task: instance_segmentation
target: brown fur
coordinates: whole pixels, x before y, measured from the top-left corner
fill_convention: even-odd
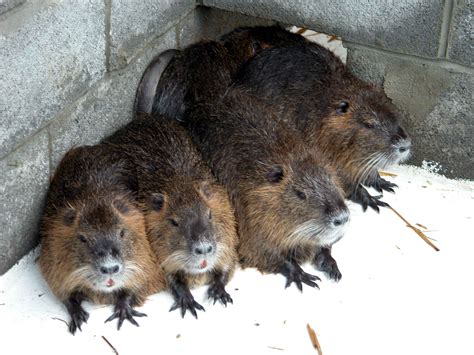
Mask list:
[[[213,213],[213,217],[216,229],[216,235],[221,236],[217,246],[219,255],[215,265],[215,269],[224,270],[229,273],[229,279],[232,278],[238,260],[236,252],[237,242],[235,219],[232,208],[230,205],[226,191],[220,186],[216,184],[213,188],[214,192],[212,197],[208,199],[203,197],[207,206]],[[149,209],[146,215],[148,230],[152,246],[166,274],[179,272],[183,267],[181,260],[173,258],[173,256],[182,254],[174,246],[173,239],[176,236],[167,218],[175,215],[166,206],[163,211],[157,212]],[[191,287],[197,287],[211,282],[210,273],[198,274],[194,274],[186,273],[187,284]],[[199,190],[199,185],[192,188],[202,196]]]
[[[107,143],[116,146],[127,152],[136,165],[139,179],[139,196],[146,209],[146,220],[148,235],[155,253],[167,276],[169,287],[173,290],[174,275],[184,274],[185,284],[189,287],[212,283],[216,272],[227,274],[225,284],[232,276],[237,263],[237,254],[236,250],[237,238],[234,214],[225,191],[215,180],[210,171],[195,148],[187,132],[177,122],[145,116],[136,119],[107,139]],[[189,271],[187,261],[191,255],[193,243],[199,242],[199,236],[195,236],[196,225],[210,232],[210,242],[216,244],[217,252],[214,267],[203,273],[194,273]],[[208,223],[208,213],[212,214]]]
[[[126,274],[124,285],[119,289],[127,291],[133,298],[133,306],[141,306],[148,296],[164,288],[164,279],[146,236],[145,221],[142,210],[136,201],[130,189],[134,173],[123,159],[109,147],[99,146],[85,146],[70,150],[60,163],[49,189],[45,211],[41,224],[41,236],[42,242],[39,263],[40,268],[53,293],[62,301],[67,303],[70,296],[78,292],[93,303],[112,304],[118,303],[117,292],[102,292],[93,286],[96,257],[91,249],[101,236],[123,230],[124,235],[117,243],[120,247],[120,254]],[[80,234],[84,240],[80,240]]]
[[[349,72],[342,62],[330,51],[314,43],[303,43],[295,45],[285,46],[263,51],[245,65],[239,73],[235,85],[256,95],[269,104],[278,112],[277,118],[297,129],[308,144],[315,145],[333,164],[342,181],[347,196],[364,205],[368,204],[377,209],[377,205],[384,205],[370,196],[360,184],[371,186],[380,191],[384,190],[391,191],[393,185],[379,177],[377,170],[407,158],[408,154],[399,154],[399,149],[409,150],[410,142],[406,134],[399,124],[399,112],[381,89],[359,79]]]
[[[186,110],[199,102],[213,102],[222,96],[240,67],[262,49],[278,45],[293,43],[306,43],[304,37],[289,32],[276,26],[258,26],[238,28],[223,36],[218,41],[203,40],[193,44],[180,51],[175,53],[168,65],[165,59],[160,62],[156,60],[151,63],[144,75],[139,87],[144,88],[144,83],[152,82],[157,84],[146,89],[142,89],[137,92],[136,101],[140,107],[151,107],[151,111],[145,108],[145,112],[164,116],[182,121]],[[165,70],[153,70],[163,66],[167,65]],[[150,97],[154,97],[153,104],[149,105]]]
[[[194,109],[187,118],[188,126],[197,145],[218,179],[228,190],[235,208],[238,222],[240,239],[239,252],[243,267],[253,266],[264,272],[280,272],[283,264],[289,259],[298,263],[312,260],[319,248],[331,245],[335,239],[326,242],[321,234],[313,233],[309,236],[293,235],[297,227],[311,219],[326,227],[330,223],[332,216],[347,212],[337,180],[333,175],[333,171],[325,159],[313,149],[308,149],[300,140],[297,133],[280,122],[275,123],[271,109],[259,103],[258,98],[252,97],[239,90],[231,89],[218,105],[202,105]],[[270,181],[269,176],[279,169],[282,171],[282,178],[277,181]],[[305,196],[304,201],[297,196],[301,194]]]

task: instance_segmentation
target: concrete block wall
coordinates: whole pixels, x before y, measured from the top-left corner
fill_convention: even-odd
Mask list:
[[[201,38],[214,38],[238,26],[275,23],[292,24],[341,36],[349,50],[348,65],[360,76],[383,85],[387,93],[406,114],[405,124],[414,138],[415,152],[412,162],[420,164],[424,160],[439,162],[442,166],[441,172],[449,176],[474,178],[473,148],[474,140],[472,106],[474,80],[472,14],[474,5],[472,0],[405,0],[398,1],[344,0],[197,0],[0,0],[0,275],[38,242],[38,224],[50,176],[65,152],[74,145],[95,143],[131,119],[135,89],[145,68],[154,56],[167,48],[180,48]]]
[[[330,34],[341,36],[344,44],[348,49],[348,66],[361,77],[383,85],[388,95],[405,114],[404,124],[411,134],[414,144],[414,153],[410,163],[419,165],[437,163],[438,171],[450,177],[474,179],[474,117],[473,113],[474,63],[474,0],[468,0],[304,0],[203,0],[203,4],[248,15],[272,19],[285,24],[291,24]]]
[[[0,219],[0,276],[38,242],[38,225],[50,177],[66,151],[76,145],[96,143],[131,119],[135,91],[144,70],[153,57],[166,49],[182,47],[202,38],[214,38],[240,25],[273,24],[271,20],[259,20],[243,15],[206,8],[196,8],[195,0],[94,0],[86,1],[64,0],[1,0],[0,5]]]

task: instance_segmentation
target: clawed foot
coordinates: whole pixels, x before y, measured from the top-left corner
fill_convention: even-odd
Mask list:
[[[285,286],[287,288],[294,282],[299,290],[302,292],[302,285],[303,283],[311,287],[315,287],[319,289],[319,287],[315,281],[321,281],[319,277],[305,272],[296,262],[286,262],[284,267],[283,267],[281,272],[287,279]]]
[[[314,263],[316,268],[326,274],[328,278],[337,282],[342,278],[342,275],[338,268],[336,260],[330,255],[330,252],[319,252],[316,256]]]
[[[83,323],[87,323],[89,316],[88,312],[83,309],[83,308],[79,306],[79,307],[70,313],[71,317],[71,320],[69,324],[69,331],[74,335],[78,328],[81,332],[82,331],[81,326]]]
[[[379,206],[384,207],[388,207],[389,205],[387,202],[380,201],[381,195],[377,196],[371,196],[367,190],[363,186],[359,186],[347,197],[352,201],[361,204],[364,212],[370,207],[379,213]]]
[[[133,317],[143,317],[147,316],[146,314],[139,312],[135,310],[127,303],[123,302],[116,303],[115,309],[113,313],[105,322],[113,321],[111,320],[118,318],[118,325],[117,329],[120,330],[124,320],[126,319],[130,321],[134,325],[138,327],[139,325]]]
[[[209,286],[208,292],[208,296],[209,298],[214,300],[213,304],[214,304],[218,301],[220,301],[223,305],[227,307],[227,303],[229,303],[233,304],[233,301],[229,293],[226,292],[225,287],[222,283],[214,283]]]
[[[395,193],[395,192],[393,188],[395,188],[399,186],[391,182],[380,177],[372,184],[368,186],[375,188],[374,189],[377,191],[381,193],[385,190],[386,191],[393,193]]]
[[[181,296],[177,299],[169,311],[173,311],[179,308],[181,308],[181,315],[184,319],[184,316],[187,310],[189,310],[193,316],[197,319],[197,314],[196,309],[198,310],[205,311],[204,307],[202,306],[194,300],[193,296],[189,293],[189,294]]]

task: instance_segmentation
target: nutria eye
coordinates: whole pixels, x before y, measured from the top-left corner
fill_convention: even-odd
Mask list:
[[[346,101],[341,101],[338,105],[338,106],[335,113],[340,114],[346,113],[349,107],[349,103]]]
[[[179,225],[177,221],[174,219],[169,219],[169,221],[173,226],[177,227]]]
[[[86,237],[83,235],[78,235],[79,240],[84,243],[88,242],[87,241]]]
[[[208,215],[209,219],[210,221],[212,218],[212,213],[210,210]]]
[[[123,228],[120,232],[120,236],[122,239],[125,235],[125,231]]]
[[[305,200],[306,198],[306,197],[305,193],[299,190],[295,189],[294,191],[298,198],[302,200]]]
[[[363,124],[366,128],[370,129],[374,128],[374,124],[370,122],[364,122]]]

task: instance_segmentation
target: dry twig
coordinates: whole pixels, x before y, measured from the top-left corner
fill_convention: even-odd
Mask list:
[[[322,355],[322,350],[318,340],[317,336],[315,332],[308,323],[306,327],[311,341],[313,346],[317,351],[319,355]]]
[[[301,28],[295,33],[301,35],[305,32],[306,32],[307,29],[303,27]]]
[[[102,339],[108,344],[115,354],[115,355],[119,355],[118,351],[116,349],[105,337],[106,336],[102,336]]]
[[[416,225],[426,230],[429,229],[427,227],[419,223],[416,223]]]
[[[433,244],[430,240],[421,230],[414,226],[409,223],[400,213],[396,211],[393,207],[389,206],[390,209],[401,219],[406,223],[409,228],[410,228],[419,236],[429,245],[436,251],[437,251],[441,250]]]
[[[397,174],[389,172],[383,171],[379,171],[379,175],[381,176],[385,176],[394,177],[398,176]]]

